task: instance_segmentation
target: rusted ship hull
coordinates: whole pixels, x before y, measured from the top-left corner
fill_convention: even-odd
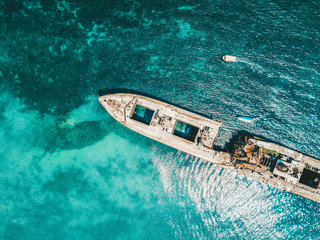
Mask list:
[[[248,138],[244,136],[239,136],[239,139],[231,147],[231,160],[228,164],[229,166],[233,166],[236,171],[249,177],[290,192],[299,195],[317,202],[320,202],[320,186],[319,182],[320,176],[320,161],[316,159],[274,143],[257,138]]]

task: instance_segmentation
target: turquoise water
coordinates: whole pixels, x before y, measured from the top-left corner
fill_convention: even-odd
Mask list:
[[[263,136],[310,155],[320,157],[319,111],[320,97],[320,13],[317,1],[250,1],[246,0],[234,1],[86,1],[32,0],[26,1],[2,0],[0,4],[0,100],[1,104],[0,125],[0,239],[319,239],[320,224],[319,204],[239,175],[170,148],[131,131],[112,119],[97,101],[99,89],[116,87],[137,90],[216,118],[221,118],[224,123],[217,144],[223,146],[237,130],[245,130]],[[253,126],[236,120],[239,115],[259,118]],[[240,60],[233,64],[222,62],[220,57],[226,54],[236,55]]]

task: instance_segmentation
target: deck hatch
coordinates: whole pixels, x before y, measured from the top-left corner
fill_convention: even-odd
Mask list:
[[[313,188],[317,189],[319,184],[320,174],[305,168],[304,169],[302,175],[300,179],[300,183],[304,184]]]
[[[150,123],[154,114],[154,111],[145,107],[138,105],[136,105],[132,115],[130,118],[145,124],[150,125]]]
[[[196,127],[186,123],[179,121],[178,120],[175,126],[173,134],[182,138],[189,141],[194,142],[195,140],[195,138],[199,130],[200,129]]]

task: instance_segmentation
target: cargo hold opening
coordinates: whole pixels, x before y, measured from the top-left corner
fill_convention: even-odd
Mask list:
[[[148,125],[150,125],[150,123],[154,114],[154,111],[145,107],[138,105],[136,105],[132,115],[130,118],[145,124]]]
[[[195,138],[199,130],[200,129],[196,127],[180,121],[177,121],[176,125],[175,126],[173,134],[186,140],[193,142],[195,141]]]
[[[319,184],[320,174],[305,168],[304,169],[302,175],[299,182],[306,185],[311,187],[317,189]]]

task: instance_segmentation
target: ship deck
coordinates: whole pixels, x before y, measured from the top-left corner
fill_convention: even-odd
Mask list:
[[[103,95],[98,99],[103,106],[114,118],[127,127],[148,137],[187,153],[211,162],[218,163],[215,159],[217,152],[213,150],[214,142],[218,134],[219,129],[221,125],[220,121],[213,120],[160,101],[139,95],[123,93]]]

